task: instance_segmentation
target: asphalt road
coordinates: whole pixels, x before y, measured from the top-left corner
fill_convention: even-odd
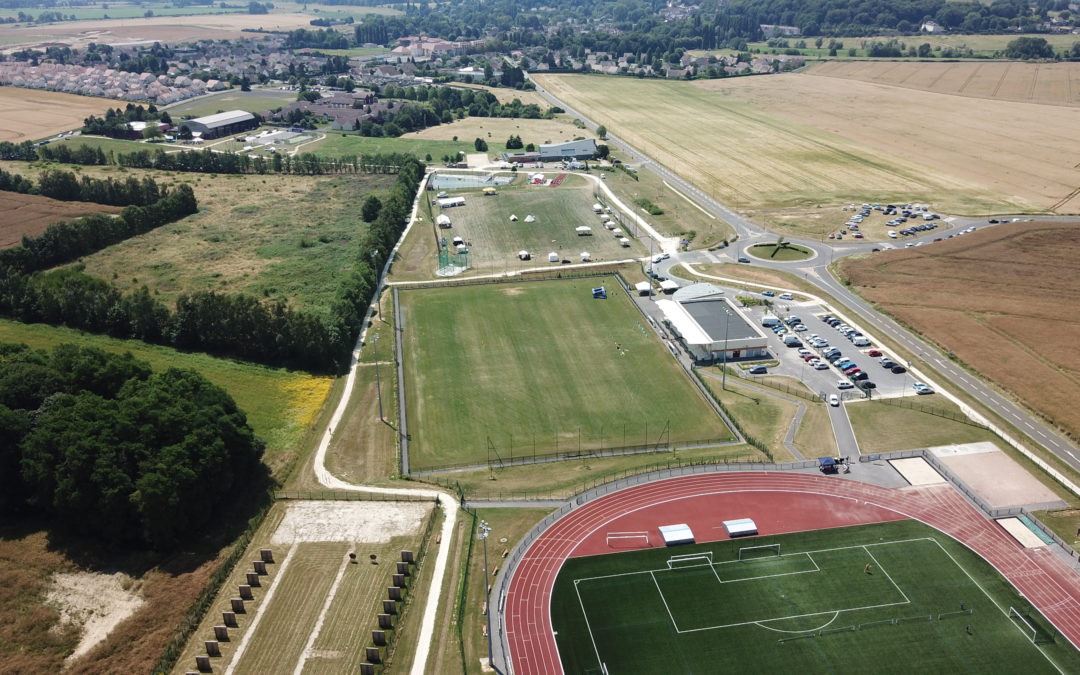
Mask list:
[[[810,248],[816,253],[810,260],[798,262],[771,262],[751,257],[751,264],[803,275],[806,281],[824,290],[858,313],[865,323],[880,335],[889,337],[910,352],[920,356],[928,368],[934,368],[939,379],[975,398],[1013,425],[1029,438],[1052,453],[1074,469],[1080,471],[1080,449],[1033,414],[980,380],[938,352],[931,346],[874,308],[832,277],[827,268],[837,258],[871,251],[882,246],[880,242],[824,242],[795,237],[785,237],[788,241]],[[668,276],[671,267],[679,263],[734,262],[747,246],[776,239],[776,234],[742,216],[658,163],[622,139],[609,133],[606,142],[630,156],[633,163],[656,172],[673,187],[691,198],[707,211],[729,223],[739,236],[736,244],[720,251],[704,251],[676,252],[657,266],[659,273]],[[595,122],[538,86],[537,91],[554,105],[581,119],[594,130],[598,126]],[[951,222],[959,230],[972,224],[980,228],[994,226],[981,218],[954,218]],[[894,247],[910,241],[930,243],[942,233],[938,230],[931,230],[920,236],[890,242]],[[998,218],[1005,221],[1014,217],[1036,221],[1073,221],[1077,219],[1061,216],[1035,216],[1018,215]]]

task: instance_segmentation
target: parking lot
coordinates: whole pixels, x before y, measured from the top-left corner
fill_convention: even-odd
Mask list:
[[[908,364],[889,357],[888,353],[875,344],[872,335],[862,335],[855,326],[848,327],[861,334],[849,338],[840,332],[841,325],[831,326],[822,319],[828,314],[817,304],[777,300],[767,314],[765,307],[753,307],[746,310],[751,319],[760,327],[764,318],[782,323],[783,329],[770,338],[769,351],[776,356],[780,364],[769,369],[769,374],[797,378],[812,390],[827,399],[830,394],[841,394],[844,399],[863,398],[863,393],[841,369],[850,363],[866,374],[865,381],[873,382],[872,397],[916,396],[912,387],[915,379],[906,369]],[[895,366],[903,367],[905,372],[896,373],[882,365],[883,358],[891,360]],[[831,363],[824,357],[833,349],[839,350],[840,356]],[[863,337],[869,344],[856,346],[852,338]],[[785,345],[785,338],[793,342],[792,338],[797,338],[800,345]],[[774,329],[762,326],[768,336]]]

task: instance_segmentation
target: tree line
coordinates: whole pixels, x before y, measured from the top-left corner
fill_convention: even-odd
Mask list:
[[[140,179],[131,176],[123,180],[110,178],[100,179],[87,176],[78,177],[72,172],[54,169],[44,171],[35,182],[22,176],[0,169],[0,190],[39,195],[63,201],[79,201],[118,206],[138,205],[145,206],[158,201],[168,189],[162,188],[151,176]]]
[[[89,276],[80,265],[45,272],[39,271],[114,242],[130,229],[107,230],[105,220],[126,222],[175,197],[186,185],[174,189],[166,198],[149,207],[128,206],[119,218],[99,217],[91,223],[81,223],[72,231],[48,229],[42,236],[0,254],[0,315],[26,322],[38,322],[69,327],[267,364],[299,368],[316,372],[344,372],[349,364],[352,348],[360,332],[363,314],[373,298],[379,270],[408,222],[412,201],[424,176],[425,166],[410,154],[398,168],[397,179],[355,252],[351,270],[339,284],[328,318],[293,309],[283,302],[265,302],[251,295],[204,292],[181,295],[171,309],[144,286],[125,294],[108,281]],[[112,241],[101,233],[112,234]]]
[[[268,473],[261,461],[264,445],[254,434],[243,413],[228,394],[195,371],[178,369],[156,372],[129,354],[115,355],[96,349],[63,344],[46,353],[21,345],[0,343],[0,492],[0,512],[7,516],[31,513],[47,516],[56,526],[115,543],[169,550],[214,520],[218,510],[231,504],[238,494],[264,485]]]

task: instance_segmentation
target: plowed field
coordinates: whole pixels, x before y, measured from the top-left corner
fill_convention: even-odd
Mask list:
[[[44,231],[49,224],[90,214],[103,212],[118,213],[121,208],[91,203],[59,201],[39,196],[0,191],[0,249],[8,248],[19,244],[24,235],[35,236]]]

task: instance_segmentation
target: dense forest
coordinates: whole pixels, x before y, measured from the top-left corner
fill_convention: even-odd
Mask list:
[[[0,343],[0,515],[42,513],[62,528],[117,543],[168,550],[215,518],[217,510],[245,491],[262,485],[267,474],[260,460],[264,448],[229,395],[194,371],[174,369],[156,373],[127,354],[121,356],[72,345],[59,345],[50,353],[32,350],[26,346]]]

